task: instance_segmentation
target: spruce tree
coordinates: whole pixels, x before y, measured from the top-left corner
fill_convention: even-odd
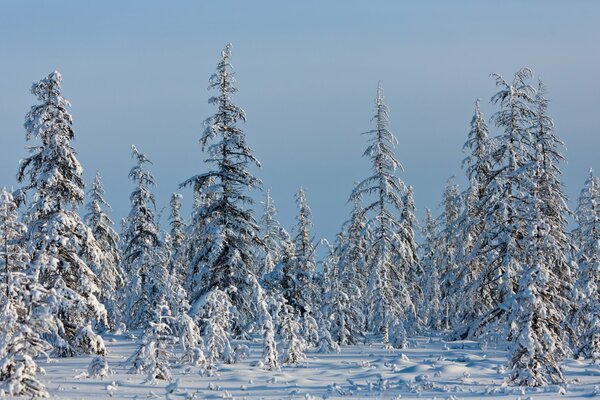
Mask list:
[[[68,111],[70,104],[61,94],[62,76],[56,71],[32,86],[32,92],[40,102],[27,113],[25,123],[26,139],[35,143],[29,147],[30,154],[22,160],[17,176],[18,181],[24,183],[17,196],[19,203],[29,199],[24,219],[28,226],[28,252],[31,256],[29,268],[34,277],[51,293],[53,306],[52,315],[56,316],[59,329],[48,338],[59,356],[73,355],[77,350],[74,346],[74,340],[80,331],[95,321],[104,323],[106,319],[106,310],[96,297],[100,292],[99,281],[86,260],[97,260],[102,252],[92,233],[79,216],[77,212],[84,199],[83,170],[71,145],[74,135],[71,116]]]
[[[468,151],[469,153],[462,163],[467,175],[469,184],[467,189],[463,194],[464,208],[456,224],[456,235],[461,244],[456,255],[458,267],[455,284],[457,288],[470,288],[478,292],[465,291],[461,289],[455,298],[456,303],[453,307],[456,311],[454,318],[457,325],[467,325],[484,312],[489,304],[485,300],[488,296],[487,288],[474,287],[470,284],[477,278],[483,269],[486,262],[484,254],[481,250],[487,246],[485,232],[487,209],[486,195],[489,191],[488,187],[493,177],[492,173],[493,161],[491,157],[495,142],[489,136],[489,129],[481,110],[479,99],[475,104],[475,109],[468,138],[463,147],[463,151]]]
[[[40,335],[57,331],[56,320],[49,312],[48,292],[41,286],[27,268],[29,259],[29,255],[22,246],[26,228],[19,220],[19,213],[11,193],[3,188],[0,195],[0,319],[3,323],[0,327],[0,396],[18,396],[49,397],[45,387],[35,376],[44,372],[33,359],[50,351],[51,347]]]
[[[128,318],[127,322],[128,328],[145,328],[154,317],[154,311],[166,285],[166,273],[165,259],[154,214],[155,204],[154,196],[151,191],[151,187],[155,185],[154,177],[145,167],[150,161],[145,154],[139,152],[136,147],[132,145],[132,156],[136,162],[130,171],[129,176],[136,186],[130,197],[131,209],[125,223],[123,256],[122,261],[122,268],[127,278],[127,283],[124,288],[125,308],[125,314]]]
[[[207,150],[208,156],[205,162],[211,166],[208,172],[194,176],[181,185],[192,186],[197,192],[205,192],[205,198],[211,198],[211,203],[206,205],[204,214],[208,219],[208,224],[204,226],[204,237],[210,236],[211,241],[207,243],[199,243],[195,244],[197,264],[188,279],[195,283],[190,289],[190,296],[192,304],[216,289],[227,290],[237,311],[235,322],[233,329],[240,335],[248,323],[255,322],[256,304],[252,298],[253,289],[248,276],[255,276],[257,264],[256,250],[261,244],[258,232],[258,226],[249,207],[252,201],[246,190],[257,188],[261,182],[250,173],[249,167],[260,165],[247,144],[244,132],[239,126],[240,122],[245,122],[246,116],[243,110],[232,102],[231,97],[237,90],[231,64],[231,47],[229,43],[222,52],[216,73],[210,78],[209,89],[217,90],[217,94],[209,99],[209,103],[217,107],[217,112],[205,121],[205,129],[200,141],[203,150]]]
[[[393,149],[398,140],[388,128],[388,120],[389,108],[384,104],[382,87],[378,86],[375,102],[375,129],[365,133],[371,137],[369,145],[363,155],[371,160],[373,174],[358,184],[352,193],[351,200],[357,199],[368,201],[364,209],[368,216],[366,227],[370,232],[371,239],[367,245],[365,255],[368,262],[365,266],[369,275],[366,300],[368,305],[368,328],[384,334],[384,343],[389,341],[390,327],[403,324],[415,310],[410,294],[410,289],[406,279],[408,272],[404,266],[399,266],[394,263],[395,258],[400,254],[407,252],[406,243],[400,233],[402,228],[398,215],[404,207],[403,198],[407,188],[395,171],[401,166],[395,157]]]
[[[524,68],[516,73],[512,81],[508,82],[496,73],[492,75],[500,89],[492,98],[492,102],[500,105],[500,110],[493,115],[492,120],[501,133],[494,138],[494,146],[490,156],[493,163],[492,178],[483,195],[482,202],[485,206],[485,226],[479,240],[481,244],[479,252],[487,261],[476,278],[468,286],[465,291],[478,297],[464,304],[468,307],[474,303],[485,304],[480,314],[474,317],[467,330],[466,336],[478,336],[492,341],[505,340],[508,335],[508,327],[506,302],[510,301],[516,293],[522,268],[525,262],[525,223],[528,217],[529,207],[527,200],[529,171],[526,167],[536,158],[531,133],[535,115],[533,109],[535,97],[535,91],[528,82],[532,75],[530,69]]]
[[[170,381],[172,377],[170,366],[171,359],[173,358],[172,347],[175,341],[170,328],[172,318],[168,307],[164,298],[158,301],[153,312],[153,317],[146,328],[144,333],[143,342],[130,359],[133,365],[129,373],[134,373],[138,374],[145,373],[147,374],[146,382],[153,383],[157,380],[163,380]]]
[[[581,192],[577,203],[576,214],[577,226],[572,234],[577,250],[575,254],[575,259],[579,267],[579,273],[573,296],[576,302],[573,324],[578,334],[578,343],[576,347],[576,355],[600,360],[600,213],[600,179],[590,170],[589,175]]]
[[[561,172],[559,166],[563,158],[559,150],[563,145],[554,132],[554,123],[547,113],[547,104],[544,87],[540,81],[536,94],[531,139],[533,157],[525,168],[529,170],[524,179],[521,207],[526,206],[528,213],[525,217],[522,243],[524,250],[521,272],[514,300],[509,303],[508,338],[511,343],[511,374],[509,381],[516,385],[543,386],[549,383],[555,384],[564,382],[564,377],[558,363],[570,353],[567,345],[569,326],[566,322],[571,305],[569,297],[572,292],[573,269],[566,256],[572,252],[572,245],[566,231],[568,210],[560,179]]]
[[[440,217],[442,228],[440,234],[442,244],[439,261],[441,270],[441,288],[442,302],[444,305],[443,325],[446,330],[450,329],[452,323],[453,309],[452,305],[455,303],[454,292],[459,267],[458,265],[457,254],[461,245],[457,233],[457,226],[463,207],[462,197],[458,186],[454,181],[454,177],[450,177],[447,182],[443,195],[442,207],[443,211]]]
[[[124,286],[123,274],[120,268],[119,236],[113,227],[113,222],[103,208],[110,209],[110,205],[106,201],[104,197],[105,193],[101,177],[99,172],[97,172],[91,188],[88,194],[89,202],[86,207],[88,212],[83,219],[91,230],[101,251],[99,257],[98,262],[92,266],[100,281],[100,287],[101,289],[99,299],[106,308],[110,327],[115,327],[116,323],[120,322],[122,310],[120,309],[121,301],[117,296]]]
[[[353,201],[353,206],[350,218],[344,225],[342,232],[338,237],[338,240],[336,252],[339,253],[338,267],[343,289],[348,295],[348,311],[352,309],[352,318],[356,323],[348,326],[350,331],[346,339],[349,343],[340,342],[340,344],[353,344],[361,336],[365,329],[365,322],[366,312],[364,299],[366,293],[368,277],[365,266],[365,260],[364,256],[366,247],[369,240],[369,233],[366,229],[366,214],[360,203],[360,199],[356,197]]]
[[[350,276],[343,274],[344,269],[349,267],[341,264],[339,247],[335,247],[327,243],[328,253],[323,263],[323,302],[322,309],[323,319],[329,327],[324,327],[328,332],[333,341],[340,345],[347,345],[356,344],[362,327],[362,310],[359,302],[354,301],[351,290],[356,289],[354,282],[348,280]]]
[[[426,209],[421,231],[424,241],[420,248],[421,258],[421,263],[423,271],[422,279],[420,280],[423,293],[422,301],[419,307],[419,319],[424,322],[425,326],[434,331],[440,331],[444,326],[443,324],[445,315],[442,300],[442,295],[440,282],[441,278],[439,273],[441,246],[438,222],[432,215],[430,210]]]
[[[261,278],[272,271],[274,267],[278,264],[282,256],[283,248],[283,243],[285,236],[282,228],[276,218],[277,214],[277,210],[270,193],[270,188],[266,193],[266,197],[263,203],[264,211],[260,221],[260,237],[264,244],[264,250],[260,262],[260,269],[258,275]]]
[[[315,248],[310,230],[312,227],[311,211],[307,203],[304,190],[301,186],[296,196],[296,200],[298,207],[298,214],[296,218],[297,222],[294,231],[296,234],[294,238],[294,245],[295,253],[293,259],[293,266],[289,270],[292,286],[286,296],[289,305],[295,308],[303,316],[311,312],[311,308],[318,308],[317,290],[315,286],[315,280],[316,264],[314,256]]]
[[[169,245],[169,258],[170,262],[169,267],[169,273],[179,282],[183,282],[186,274],[183,257],[184,247],[186,226],[181,216],[182,198],[181,194],[177,193],[172,193],[170,201],[170,210],[169,221],[170,229],[168,245]]]

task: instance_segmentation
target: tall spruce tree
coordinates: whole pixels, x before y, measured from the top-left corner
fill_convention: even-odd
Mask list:
[[[373,174],[358,184],[351,195],[351,200],[359,199],[368,202],[364,208],[367,215],[366,229],[370,231],[371,239],[367,245],[365,255],[367,262],[365,266],[369,275],[366,300],[368,305],[368,328],[383,334],[384,342],[404,341],[402,337],[390,338],[390,328],[394,327],[399,328],[414,311],[414,305],[410,296],[410,289],[406,279],[408,271],[394,263],[394,258],[408,250],[400,232],[402,228],[398,215],[404,207],[403,199],[407,187],[396,174],[396,170],[401,167],[394,154],[393,149],[398,140],[388,128],[389,110],[383,99],[383,90],[379,85],[375,101],[374,129],[365,133],[370,136],[370,143],[363,155],[371,160]],[[395,329],[399,337],[404,335],[401,329]]]
[[[441,206],[443,211],[440,217],[440,237],[441,245],[438,259],[440,270],[440,278],[442,302],[444,308],[442,317],[444,329],[448,330],[452,327],[453,313],[453,305],[456,301],[455,296],[455,283],[457,279],[457,274],[459,269],[457,255],[461,244],[457,234],[458,221],[463,209],[463,200],[458,186],[455,182],[453,177],[448,179],[445,187]]]
[[[366,214],[360,203],[359,199],[355,197],[350,218],[344,225],[336,246],[336,253],[339,253],[337,265],[340,282],[342,289],[348,296],[346,309],[344,311],[352,323],[346,324],[348,333],[345,337],[345,341],[340,340],[339,334],[337,342],[343,345],[356,343],[361,336],[365,329],[366,310],[364,301],[367,285],[368,276],[365,272],[365,262],[364,255],[369,236],[366,228]]]
[[[104,197],[105,193],[101,177],[99,172],[97,172],[91,188],[88,194],[89,202],[86,207],[88,211],[84,218],[87,225],[91,230],[101,251],[97,263],[91,265],[100,280],[100,287],[101,289],[99,299],[106,308],[108,316],[108,320],[111,327],[121,320],[121,300],[117,297],[124,285],[124,278],[120,266],[119,236],[113,227],[114,224],[103,208],[110,209],[110,205],[106,201]]]
[[[475,111],[471,121],[471,128],[462,150],[470,152],[462,163],[467,175],[469,186],[463,194],[464,202],[464,208],[456,224],[456,235],[461,244],[456,255],[457,267],[455,288],[462,288],[455,298],[456,304],[452,305],[456,312],[454,319],[457,326],[464,325],[465,321],[472,321],[487,308],[488,304],[482,300],[488,297],[487,288],[474,287],[470,284],[479,276],[486,262],[484,255],[480,250],[486,247],[484,231],[486,220],[486,194],[489,189],[488,186],[492,180],[492,170],[493,162],[491,156],[495,142],[489,137],[489,130],[480,107],[480,103],[478,99],[475,104]],[[470,288],[480,292],[475,293],[468,291],[464,291],[464,288]]]
[[[396,258],[396,263],[402,271],[405,271],[405,279],[414,307],[422,301],[423,295],[423,291],[419,284],[422,277],[423,271],[418,256],[417,244],[415,235],[418,225],[412,186],[408,186],[403,198],[403,208],[400,216],[401,222],[400,228],[400,233],[403,245],[403,251],[398,254]],[[408,314],[408,318],[406,324],[409,333],[416,333],[425,322],[419,319],[415,312]]]
[[[132,156],[136,163],[129,173],[129,177],[136,185],[130,196],[131,210],[125,222],[124,243],[122,262],[122,268],[127,278],[127,282],[124,288],[125,308],[127,319],[128,328],[146,328],[150,322],[154,320],[154,312],[163,292],[166,280],[165,259],[155,219],[155,200],[150,188],[156,184],[153,175],[146,169],[145,165],[151,162],[145,154],[139,152],[136,147],[132,145]]]
[[[25,185],[16,193],[19,202],[29,201],[24,217],[28,227],[28,252],[31,256],[29,267],[33,276],[52,294],[53,313],[60,328],[49,339],[59,355],[73,355],[77,350],[75,339],[80,331],[95,321],[106,321],[106,310],[96,297],[100,292],[98,279],[86,260],[97,260],[101,251],[92,233],[76,212],[84,199],[83,170],[71,145],[74,135],[71,116],[68,111],[70,104],[61,94],[62,75],[57,70],[33,85],[31,90],[39,102],[25,116],[26,141],[39,141],[29,148],[30,154],[22,161],[16,178]]]
[[[573,318],[573,325],[576,329],[579,336],[575,354],[594,359],[600,359],[600,180],[591,170],[578,199],[576,214],[577,226],[572,234],[577,250],[575,254],[575,259],[579,267],[578,279],[574,291],[574,298],[576,302],[575,312]]]
[[[245,325],[256,320],[256,304],[252,299],[253,290],[252,283],[257,280],[248,278],[256,275],[256,248],[261,245],[258,232],[258,226],[249,207],[252,201],[246,190],[256,188],[262,183],[250,173],[249,167],[260,165],[247,144],[244,132],[239,126],[239,122],[246,122],[246,113],[232,102],[231,97],[237,90],[231,64],[231,47],[229,43],[221,53],[221,59],[217,66],[217,72],[210,78],[209,89],[217,90],[217,95],[210,98],[209,103],[217,107],[217,112],[205,121],[205,129],[200,140],[203,149],[209,153],[206,162],[212,167],[208,172],[194,176],[183,183],[182,186],[191,186],[200,192],[205,192],[212,202],[206,205],[204,214],[208,219],[208,224],[204,226],[204,236],[211,236],[211,242],[196,246],[197,253],[194,257],[198,262],[198,266],[189,278],[196,284],[189,290],[192,304],[216,289],[226,291],[237,311],[235,323],[233,328],[236,333],[241,334]]]
[[[304,190],[301,186],[296,196],[296,200],[298,208],[297,221],[294,231],[296,234],[294,238],[294,247],[295,251],[293,265],[289,272],[291,275],[291,281],[293,285],[287,297],[288,304],[296,309],[303,316],[313,308],[318,309],[318,304],[316,284],[316,275],[315,248],[311,234],[312,222],[311,211],[306,199]]]
[[[186,274],[184,260],[182,256],[184,252],[185,235],[186,227],[184,222],[181,216],[182,198],[181,194],[177,193],[172,193],[170,201],[170,211],[169,220],[170,230],[168,244],[170,256],[169,257],[169,274],[173,276],[174,279],[181,283],[183,283]]]
[[[469,322],[465,335],[482,337],[493,341],[506,339],[508,335],[507,304],[516,293],[522,268],[525,262],[524,241],[529,209],[526,198],[529,190],[528,176],[530,172],[527,167],[535,158],[531,129],[535,116],[533,108],[535,97],[535,90],[528,82],[532,75],[528,67],[518,70],[511,82],[507,81],[498,74],[492,75],[500,89],[492,98],[492,102],[500,106],[500,110],[493,115],[492,120],[501,133],[494,139],[495,143],[491,156],[493,167],[491,174],[492,178],[483,195],[482,202],[485,212],[485,226],[479,239],[482,244],[479,253],[487,260],[482,270],[465,291],[476,296],[477,299],[462,303],[467,307],[474,303],[485,304],[484,309]]]
[[[16,396],[49,397],[45,387],[36,377],[37,373],[42,371],[35,362],[35,357],[48,351],[52,347],[40,337],[45,333],[56,331],[54,319],[49,312],[48,294],[38,283],[36,278],[29,274],[27,267],[30,256],[23,247],[23,240],[27,231],[25,226],[19,220],[19,213],[11,193],[3,188],[0,194],[0,318],[2,322],[0,329],[0,396]]]
[[[422,278],[420,282],[423,292],[422,302],[419,307],[419,316],[420,320],[424,321],[426,327],[434,331],[438,331],[442,329],[445,315],[442,302],[442,295],[440,283],[441,279],[439,271],[441,247],[439,227],[438,222],[433,216],[430,210],[426,209],[421,231],[424,241],[420,248],[421,259],[423,272]]]
[[[260,269],[258,275],[261,279],[266,274],[270,273],[273,269],[281,260],[283,249],[283,242],[286,236],[277,218],[277,210],[270,193],[270,189],[268,189],[263,204],[264,211],[260,221],[260,235],[264,245],[264,250],[261,255],[260,264]]]

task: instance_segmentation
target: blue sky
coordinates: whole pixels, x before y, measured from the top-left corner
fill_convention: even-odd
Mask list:
[[[260,1],[172,1],[87,2],[59,1],[0,1],[0,185],[14,186],[18,161],[26,154],[22,119],[35,100],[29,92],[30,84],[57,68],[63,75],[63,94],[71,101],[77,138],[74,143],[89,183],[97,170],[101,170],[116,222],[128,212],[130,145],[135,144],[155,162],[152,168],[159,184],[156,190],[159,208],[167,206],[169,195],[187,178],[206,169],[198,142],[203,120],[213,112],[206,88],[223,46],[231,41],[240,92],[234,100],[247,111],[246,138],[264,166],[256,173],[271,189],[283,223],[290,227],[295,214],[294,192],[303,184],[313,211],[316,236],[332,238],[348,214],[347,198],[354,182],[369,175],[369,161],[360,157],[367,143],[360,133],[369,129],[377,81],[381,81],[391,113],[391,128],[398,138],[397,156],[404,166],[401,179],[413,186],[420,218],[425,207],[437,209],[446,179],[453,175],[463,184],[462,150],[476,98],[480,98],[487,117],[496,109],[488,103],[496,88],[489,74],[495,71],[508,77],[524,65],[545,81],[551,99],[550,110],[560,136],[566,143],[568,164],[563,166],[565,187],[573,205],[589,167],[600,171],[598,113],[600,109],[600,3],[593,1],[413,1]],[[188,205],[191,193],[182,191]]]

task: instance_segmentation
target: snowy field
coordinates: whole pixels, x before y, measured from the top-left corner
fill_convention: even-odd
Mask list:
[[[219,364],[217,372],[210,376],[199,367],[173,367],[173,374],[179,382],[172,384],[167,383],[145,384],[145,376],[128,374],[130,366],[127,360],[137,347],[138,339],[107,335],[106,342],[109,353],[106,358],[114,374],[105,380],[87,378],[87,368],[93,356],[85,356],[40,362],[47,372],[41,379],[54,399],[97,399],[101,398],[138,399],[152,398],[183,399],[195,398],[202,399],[297,399],[354,397],[359,398],[402,398],[445,399],[508,398],[513,399],[590,398],[600,394],[600,367],[585,360],[568,360],[563,365],[569,383],[563,387],[551,386],[541,389],[529,388],[525,389],[503,386],[504,366],[507,354],[502,350],[481,349],[478,343],[465,341],[446,342],[439,338],[414,337],[408,350],[389,350],[378,344],[343,347],[341,353],[325,354],[307,352],[308,360],[302,367],[283,366],[279,372],[270,372],[256,365],[261,359],[262,345],[260,341],[244,342],[250,349],[250,357],[236,364]]]

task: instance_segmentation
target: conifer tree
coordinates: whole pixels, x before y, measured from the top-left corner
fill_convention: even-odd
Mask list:
[[[107,310],[109,324],[112,328],[121,318],[120,299],[116,296],[122,289],[124,285],[123,273],[120,268],[119,237],[113,227],[113,222],[103,209],[110,209],[110,205],[106,201],[104,197],[105,192],[103,186],[101,177],[99,172],[97,172],[91,188],[88,194],[89,202],[86,207],[88,211],[84,219],[88,227],[91,229],[100,249],[100,253],[97,264],[91,264],[100,281],[100,287],[101,289],[99,299]]]
[[[269,188],[266,193],[266,197],[263,203],[264,211],[260,221],[260,237],[264,244],[264,254],[261,255],[260,268],[258,275],[261,279],[266,274],[270,273],[279,262],[282,256],[283,248],[283,242],[286,238],[282,228],[276,218],[277,212],[273,199],[272,200]]]
[[[173,356],[171,349],[175,341],[170,328],[172,318],[168,307],[164,298],[157,302],[156,308],[153,310],[154,316],[146,328],[144,334],[143,341],[138,350],[134,353],[130,359],[133,365],[130,372],[138,374],[145,373],[147,374],[146,382],[154,383],[156,379],[170,381],[172,377],[169,364]]]
[[[505,303],[511,300],[516,292],[522,267],[525,263],[524,251],[525,225],[530,209],[526,199],[529,188],[527,174],[531,172],[526,167],[535,157],[532,141],[531,128],[534,124],[535,113],[532,108],[535,100],[535,91],[528,82],[532,75],[530,69],[524,68],[517,72],[510,83],[497,74],[492,75],[500,89],[492,98],[492,102],[500,105],[500,110],[494,114],[492,119],[496,127],[503,130],[495,139],[491,155],[493,166],[491,173],[493,178],[487,186],[482,201],[485,206],[485,226],[482,233],[480,253],[487,260],[482,270],[465,291],[477,298],[463,303],[467,308],[474,304],[483,304],[481,314],[475,316],[469,326],[467,335],[482,337],[492,341],[505,340],[508,334],[507,309]]]
[[[170,233],[171,238],[173,246],[177,250],[184,240],[185,236],[184,232],[185,230],[185,225],[182,219],[181,214],[181,205],[182,198],[181,194],[177,193],[172,193],[170,201],[170,210],[169,223],[171,228]]]
[[[29,255],[22,246],[27,229],[19,220],[19,213],[11,193],[3,188],[0,195],[0,319],[3,323],[0,327],[0,396],[18,396],[49,397],[45,387],[35,376],[40,373],[44,370],[38,367],[34,359],[39,355],[45,355],[52,347],[40,337],[43,333],[57,332],[56,319],[49,314],[48,293],[27,270]]]
[[[71,116],[68,111],[70,104],[61,94],[62,76],[56,71],[32,86],[32,92],[40,102],[26,114],[25,127],[27,141],[38,141],[29,148],[30,153],[21,163],[17,176],[18,182],[24,182],[24,186],[17,192],[17,201],[22,202],[29,200],[24,219],[28,225],[27,250],[31,257],[29,267],[32,275],[51,293],[53,308],[52,313],[56,318],[58,329],[49,339],[57,355],[73,355],[76,351],[73,342],[79,331],[95,321],[106,323],[106,310],[96,297],[100,291],[98,279],[86,260],[97,260],[101,251],[92,233],[76,212],[84,199],[83,171],[71,145],[74,135]]]
[[[313,308],[318,307],[317,291],[315,285],[315,281],[316,263],[314,257],[315,248],[310,231],[312,227],[311,211],[307,203],[304,190],[301,186],[296,196],[298,208],[297,222],[294,230],[296,234],[294,240],[294,246],[295,252],[292,266],[289,270],[292,287],[285,293],[288,304],[300,312],[303,316]]]
[[[323,263],[323,273],[324,277],[323,292],[323,304],[322,308],[323,320],[323,325],[330,325],[322,328],[333,340],[340,345],[346,345],[355,344],[360,334],[360,330],[362,326],[362,311],[359,303],[354,301],[350,292],[355,287],[352,282],[348,282],[349,277],[343,274],[343,269],[348,267],[341,264],[338,248],[327,243],[328,253]]]
[[[155,184],[154,177],[145,167],[150,161],[145,154],[139,152],[136,147],[132,145],[132,156],[136,162],[135,166],[130,170],[129,177],[136,185],[135,190],[130,194],[131,209],[125,223],[124,244],[122,263],[122,268],[127,278],[127,283],[124,289],[125,307],[125,314],[128,318],[127,325],[131,328],[145,328],[154,317],[154,311],[166,284],[166,272],[165,259],[154,214],[155,202],[151,189]]]
[[[423,296],[422,288],[418,284],[422,277],[423,272],[422,267],[418,258],[417,247],[415,232],[417,228],[416,208],[414,200],[412,187],[408,186],[403,198],[403,207],[400,217],[401,222],[400,231],[403,251],[398,254],[396,263],[402,271],[406,271],[405,279],[414,306],[420,303]],[[408,319],[405,324],[411,333],[416,333],[424,322],[417,318],[414,312],[408,314]]]
[[[435,331],[440,331],[443,327],[444,315],[443,311],[442,296],[440,281],[439,265],[440,255],[440,234],[437,221],[432,215],[431,210],[425,209],[425,216],[421,230],[424,241],[420,249],[423,272],[422,279],[420,280],[423,291],[423,297],[419,309],[419,315],[421,320],[425,322],[425,326]]]
[[[339,276],[343,290],[348,294],[348,307],[346,311],[351,313],[355,323],[348,326],[349,334],[340,344],[354,344],[365,329],[365,317],[366,313],[364,300],[366,292],[368,277],[365,266],[365,259],[364,257],[366,246],[369,240],[369,232],[366,228],[366,214],[360,203],[360,199],[357,196],[353,201],[353,207],[350,218],[344,225],[342,232],[338,237],[336,252],[339,258],[337,265]]]
[[[400,234],[401,222],[396,215],[404,208],[403,199],[407,188],[395,172],[401,166],[394,156],[393,147],[397,144],[397,139],[388,128],[388,109],[383,100],[383,91],[379,85],[375,102],[375,129],[365,133],[371,137],[369,145],[364,153],[372,162],[373,175],[359,183],[352,193],[351,199],[367,200],[367,204],[364,208],[368,216],[366,227],[370,232],[371,238],[366,249],[367,268],[369,276],[366,301],[368,305],[368,327],[383,334],[385,343],[389,342],[389,327],[406,321],[410,314],[414,314],[414,308],[406,278],[408,271],[393,263],[396,256],[407,251],[405,242]]]
[[[492,173],[493,161],[491,157],[495,143],[489,136],[489,130],[480,107],[479,99],[475,104],[475,110],[467,140],[463,147],[464,151],[470,152],[463,162],[469,184],[467,190],[463,193],[464,203],[464,208],[456,224],[456,235],[461,244],[456,255],[458,270],[456,274],[456,288],[471,288],[485,292],[488,288],[475,288],[470,285],[480,274],[486,262],[482,249],[486,247],[484,230],[486,223],[487,210],[486,195],[489,190],[488,186],[492,180]],[[456,305],[452,308],[457,310],[457,314],[454,316],[456,324],[460,325],[467,321],[471,321],[481,314],[488,304],[480,300],[488,296],[481,293],[462,292],[455,297]]]
[[[177,193],[172,193],[170,201],[170,213],[169,218],[170,232],[169,232],[167,244],[169,256],[169,274],[173,276],[173,278],[181,284],[184,282],[186,274],[185,265],[185,259],[183,255],[185,251],[184,247],[186,227],[181,216],[182,198],[181,194]]]
[[[235,355],[230,342],[230,326],[233,316],[231,310],[233,306],[227,293],[219,289],[215,289],[195,304],[198,310],[194,310],[194,314],[202,321],[203,331],[202,335],[206,348],[206,356],[209,363],[213,366],[219,359],[232,364],[235,360]]]
[[[453,311],[452,306],[455,301],[454,292],[459,267],[457,257],[458,250],[461,246],[460,242],[457,236],[457,226],[463,207],[461,194],[458,186],[454,181],[454,177],[451,177],[447,182],[443,195],[441,222],[442,226],[440,234],[442,244],[439,261],[441,270],[441,288],[442,302],[444,305],[443,325],[446,330],[450,329]]]
[[[293,307],[287,304],[283,304],[280,317],[281,323],[280,331],[284,348],[283,361],[284,364],[296,365],[304,362],[306,358],[305,353],[306,344],[303,338],[300,334],[301,329],[301,325],[298,321],[298,316],[295,312]]]
[[[244,111],[232,103],[231,97],[237,90],[230,60],[231,56],[231,45],[227,45],[221,54],[221,59],[217,66],[217,72],[210,78],[209,89],[217,90],[218,94],[208,100],[217,107],[217,112],[205,121],[205,130],[200,140],[203,149],[208,151],[206,162],[212,167],[209,171],[189,179],[181,186],[191,186],[213,201],[206,206],[204,215],[208,218],[208,225],[204,226],[204,236],[210,236],[211,241],[207,243],[198,243],[194,246],[197,252],[193,259],[198,261],[192,276],[187,277],[196,285],[189,290],[192,304],[216,289],[228,290],[231,300],[237,311],[233,328],[239,335],[248,323],[255,322],[256,305],[252,300],[253,289],[249,283],[256,281],[247,277],[256,275],[256,249],[260,244],[257,224],[248,205],[253,202],[246,190],[256,188],[261,182],[248,171],[251,165],[260,166],[258,160],[253,156],[239,123],[245,122],[246,116]]]
[[[600,181],[591,170],[579,197],[576,210],[576,219],[578,224],[572,235],[577,248],[575,259],[579,266],[579,275],[574,291],[574,298],[576,302],[573,324],[579,335],[576,351],[576,355],[600,360],[600,227]]]
[[[564,382],[564,377],[558,363],[570,353],[564,341],[563,322],[566,318],[566,312],[568,301],[560,287],[563,283],[560,276],[559,260],[562,245],[550,231],[552,227],[543,214],[544,201],[539,191],[541,187],[532,182],[533,185],[530,198],[531,217],[527,220],[526,237],[524,241],[528,246],[525,250],[527,255],[526,262],[523,266],[516,293],[509,303],[508,339],[510,344],[510,365],[511,371],[508,381],[512,384],[522,386],[544,386],[550,383],[556,384]]]

